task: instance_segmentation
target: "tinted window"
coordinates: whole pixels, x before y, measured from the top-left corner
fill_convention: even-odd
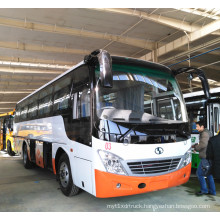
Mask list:
[[[54,93],[55,93],[60,90],[64,88],[69,87],[71,83],[71,76],[69,75],[70,76],[65,76],[57,81],[55,82],[54,87]]]
[[[52,104],[51,99],[52,97],[50,96],[46,96],[48,97],[45,97],[39,101],[39,105],[38,114],[39,116],[43,116],[48,115],[51,111],[51,106]]]
[[[52,98],[53,86],[50,85],[49,87],[41,91],[39,95],[39,103],[38,116],[45,116],[50,114],[50,111],[52,114],[52,107],[51,109],[52,105]]]
[[[62,78],[55,82],[54,86],[54,90],[53,107],[53,112],[57,113],[60,111],[65,110],[69,108],[70,93],[70,89],[72,82],[71,74]]]
[[[25,121],[27,119],[27,115],[28,107],[26,106],[22,108],[21,111],[20,115],[21,121]]]
[[[32,103],[28,106],[28,117],[29,119],[36,118],[37,114],[38,106],[38,102],[36,101]]]
[[[29,121],[31,119],[33,119],[37,117],[38,103],[37,99],[38,95],[38,94],[39,93],[35,94],[29,98],[28,113],[27,118],[28,116]]]
[[[20,119],[20,105],[18,105],[16,106],[15,117],[15,122],[18,123]]]
[[[53,110],[55,111],[67,109],[69,105],[70,93],[69,95],[70,91],[70,89],[71,88],[68,87],[64,88],[56,92],[54,96],[54,103]]]

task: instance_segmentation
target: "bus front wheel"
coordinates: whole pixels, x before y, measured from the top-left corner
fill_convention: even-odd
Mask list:
[[[63,194],[70,197],[78,194],[80,189],[73,183],[71,171],[69,159],[66,153],[62,154],[59,160],[58,167],[58,178],[60,187]]]

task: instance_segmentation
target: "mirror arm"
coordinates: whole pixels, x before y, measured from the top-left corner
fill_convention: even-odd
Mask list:
[[[208,81],[205,74],[203,70],[193,67],[182,67],[184,68],[180,68],[176,70],[172,70],[173,74],[175,77],[180,74],[183,73],[188,73],[189,75],[188,79],[189,78],[191,81],[193,78],[193,74],[196,74],[201,81],[204,93],[207,100],[209,100],[211,98],[209,85],[208,82]]]
[[[102,51],[99,49],[94,51],[90,54],[85,56],[84,59],[85,64],[92,65],[90,66],[94,66],[98,63],[98,59],[97,55]]]

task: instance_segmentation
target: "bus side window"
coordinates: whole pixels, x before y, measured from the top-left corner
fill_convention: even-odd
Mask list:
[[[70,109],[69,103],[70,97],[70,90],[72,79],[73,78],[69,75],[60,79],[54,83],[54,89],[53,106],[53,114],[56,115],[64,115],[68,114],[68,109]]]
[[[53,109],[54,111],[58,111],[66,109],[69,107],[70,91],[69,87],[65,87],[67,88],[64,88],[60,90],[54,94],[54,104]]]
[[[18,105],[16,106],[15,117],[15,123],[21,122],[20,121],[20,105]]]
[[[52,104],[51,100],[51,96],[47,96],[43,98],[44,99],[39,100],[39,106],[38,113],[40,117],[43,116],[44,116],[48,115],[51,111],[51,102]]]
[[[25,121],[27,117],[28,106],[26,106],[22,108],[21,111],[21,121]]]
[[[38,116],[40,117],[44,117],[48,116],[52,114],[51,108],[52,106],[52,98],[53,86],[50,86],[50,87],[43,89],[39,94],[39,99]]]
[[[34,102],[29,105],[28,112],[28,117],[29,119],[33,119],[36,118],[37,114],[38,104],[36,100],[35,102]]]

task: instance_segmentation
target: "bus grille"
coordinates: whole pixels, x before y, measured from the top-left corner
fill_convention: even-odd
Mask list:
[[[168,172],[176,169],[179,163],[181,158],[176,158],[176,159],[158,160],[150,161],[132,162],[128,162],[127,164],[129,167],[132,173],[133,174],[144,175],[151,174]]]

